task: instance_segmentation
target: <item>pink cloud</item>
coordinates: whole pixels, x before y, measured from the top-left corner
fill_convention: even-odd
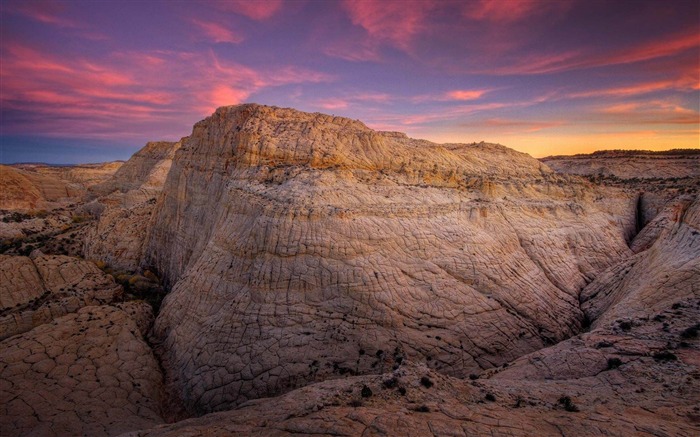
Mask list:
[[[341,109],[347,108],[350,104],[346,101],[341,99],[325,99],[317,102],[317,105],[324,109],[328,110]]]
[[[601,97],[617,97],[638,95],[667,90],[696,90],[700,89],[700,84],[698,80],[689,77],[685,77],[677,80],[670,80],[641,83],[626,86],[614,87],[582,92],[572,93],[566,96],[572,98]]]
[[[564,11],[569,9],[573,3],[564,1],[552,1],[544,2],[540,0],[502,0],[498,1],[488,0],[480,0],[476,1],[465,2],[464,7],[464,16],[469,19],[501,24],[508,24],[526,19],[534,15],[546,13],[550,15],[556,10]]]
[[[226,0],[213,2],[215,6],[223,10],[236,13],[258,21],[269,19],[276,14],[282,9],[283,4],[282,0]]]
[[[206,37],[215,43],[229,43],[236,44],[241,42],[244,38],[240,35],[235,33],[230,29],[220,24],[213,22],[209,22],[193,19],[192,21],[203,33]]]
[[[219,84],[214,87],[211,91],[210,102],[216,107],[242,103],[249,97],[250,93],[247,91],[240,89],[234,88],[230,86]]]
[[[696,31],[675,34],[660,40],[643,43],[626,49],[598,55],[587,53],[582,49],[550,54],[539,54],[524,56],[505,66],[498,66],[481,70],[475,70],[471,72],[494,74],[538,74],[555,73],[578,69],[633,63],[664,57],[673,56],[693,49],[700,50],[700,33]]]
[[[428,1],[406,3],[405,1],[389,0],[382,1],[368,0],[358,0],[354,1],[346,0],[341,4],[347,12],[353,24],[362,27],[367,33],[371,40],[388,43],[396,47],[406,51],[410,50],[412,40],[426,25],[426,15],[434,5]]]
[[[420,95],[410,98],[410,101],[415,103],[432,102],[461,101],[467,101],[478,100],[484,95],[492,90],[488,89],[472,90],[454,90],[435,95]]]
[[[182,131],[170,133],[172,138],[187,134],[193,121],[209,114],[219,106],[241,103],[257,92],[270,87],[333,80],[332,76],[307,69],[291,66],[257,70],[244,65],[220,60],[213,53],[175,52],[120,52],[95,58],[77,58],[64,59],[45,51],[19,44],[4,43],[0,72],[3,88],[0,103],[4,109],[25,114],[22,119],[11,124],[12,132],[33,132],[54,135],[69,135],[80,137],[111,136],[115,139],[133,136],[137,132],[141,137],[164,130],[164,126],[181,125]],[[63,125],[55,120],[64,120]]]
[[[6,11],[18,13],[36,21],[46,24],[54,25],[59,27],[74,28],[80,27],[77,23],[63,16],[65,8],[65,5],[59,2],[44,0],[29,1],[9,3],[4,3],[3,7]]]
[[[445,97],[446,97],[452,100],[457,100],[461,101],[470,100],[476,100],[480,98],[490,90],[454,90],[446,93]]]

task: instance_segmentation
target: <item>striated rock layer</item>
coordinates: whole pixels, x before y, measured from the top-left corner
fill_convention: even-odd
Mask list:
[[[700,177],[700,149],[679,149],[663,152],[637,151],[602,151],[589,154],[570,156],[557,156],[542,158],[542,162],[559,172],[571,174],[612,176],[623,179],[683,178],[694,177]]]
[[[111,162],[88,164],[64,165],[34,164],[18,164],[13,166],[24,170],[54,177],[66,181],[79,184],[85,188],[88,188],[94,185],[105,182],[110,179],[119,168],[123,165],[123,161],[115,161]]]
[[[356,120],[255,105],[222,107],[212,116],[196,124],[191,136],[182,140],[158,203],[145,251],[147,266],[156,268],[172,287],[153,328],[170,386],[193,414],[225,409],[252,398],[273,395],[310,382],[347,375],[384,372],[406,360],[422,362],[444,374],[460,376],[502,364],[579,332],[585,317],[579,307],[579,292],[599,274],[632,253],[626,244],[635,232],[636,196],[556,174],[531,157],[497,145],[439,145],[394,133],[373,131]]]

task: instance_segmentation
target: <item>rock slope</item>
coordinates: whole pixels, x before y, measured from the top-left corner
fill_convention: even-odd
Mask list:
[[[635,231],[636,196],[559,175],[528,156],[494,144],[439,145],[388,132],[375,132],[355,120],[257,105],[222,107],[212,116],[196,124],[190,137],[183,139],[160,197],[145,253],[147,266],[154,267],[173,287],[153,328],[171,389],[180,396],[190,414],[227,409],[249,399],[277,394],[311,382],[350,374],[382,373],[406,360],[425,363],[443,374],[461,376],[502,364],[579,332],[585,317],[579,307],[579,291],[619,259],[631,255],[627,243]]]
[[[118,169],[110,179],[104,183],[93,186],[90,191],[100,194],[108,194],[116,190],[126,192],[132,190],[153,188],[158,189],[162,186],[171,164],[174,155],[179,147],[179,143],[159,141],[157,142],[149,142]]]
[[[470,376],[469,380],[449,377],[419,364],[403,362],[396,371],[376,376],[361,376],[313,384],[278,397],[249,401],[232,410],[125,434],[130,437],[207,436],[224,436],[232,433],[250,435],[381,435],[448,436],[490,435],[526,436],[669,435],[696,436],[700,419],[700,236],[700,198],[681,199],[682,206],[672,223],[657,235],[650,248],[632,257],[632,268],[622,259],[623,275],[618,265],[599,277],[584,290],[584,307],[593,321],[593,330],[522,357],[511,363]],[[652,278],[666,278],[656,284]]]
[[[122,309],[110,306],[87,306],[75,313],[59,317],[28,332],[0,342],[0,427],[3,435],[71,436],[76,435],[104,436],[117,434],[162,423],[160,404],[162,396],[162,379],[157,362],[143,338],[143,330],[147,328],[151,310],[145,303],[122,304]]]
[[[128,271],[136,271],[143,257],[143,249],[149,224],[155,207],[155,201],[163,186],[175,153],[180,148],[180,143],[164,142],[149,142],[120,168],[111,180],[92,188],[92,192],[104,195],[95,202],[106,207],[100,214],[99,220],[86,237],[84,251],[86,258],[104,261],[116,268]]]
[[[69,313],[75,312],[84,306],[110,303],[119,297],[122,292],[121,286],[117,285],[112,278],[106,275],[92,263],[71,257],[46,255],[37,252],[30,257],[0,255],[0,340],[28,331],[37,326]]]
[[[51,176],[30,172],[4,165],[0,165],[0,210],[15,210],[24,211],[38,209],[48,209],[58,206],[60,202],[77,198],[84,194],[84,190],[78,185],[61,180]]]

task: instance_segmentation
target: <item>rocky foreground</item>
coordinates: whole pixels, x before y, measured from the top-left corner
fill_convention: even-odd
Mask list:
[[[622,184],[609,178],[583,178],[560,173],[525,155],[495,144],[435,144],[391,132],[377,132],[354,120],[257,105],[226,106],[195,126],[191,135],[176,143],[150,143],[106,180],[91,185],[73,197],[72,213],[81,212],[80,254],[98,263],[54,254],[55,245],[32,241],[32,255],[22,258],[32,233],[17,235],[0,263],[3,340],[0,344],[0,429],[15,435],[228,435],[233,434],[410,435],[695,435],[699,432],[700,208],[696,184],[684,183],[686,166],[674,173],[672,161],[655,180]],[[20,218],[15,227],[26,233],[33,219]],[[169,292],[161,306],[159,278]]]

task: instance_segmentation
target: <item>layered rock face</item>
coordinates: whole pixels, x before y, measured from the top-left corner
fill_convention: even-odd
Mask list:
[[[130,271],[136,270],[143,257],[143,249],[148,228],[155,205],[155,200],[162,188],[171,165],[175,152],[180,148],[180,143],[164,142],[149,142],[122,166],[110,180],[92,188],[91,192],[105,195],[96,202],[107,207],[101,214],[98,223],[87,235],[84,250],[86,258],[102,260],[114,267]]]
[[[30,257],[0,255],[0,340],[25,332],[66,314],[75,312],[84,306],[110,303],[121,295],[122,289],[112,278],[106,275],[93,264],[89,262],[65,256],[56,256],[37,254]]]
[[[495,145],[438,145],[396,133],[376,132],[354,120],[255,105],[224,107],[197,125],[176,155],[156,211],[146,250],[146,264],[155,267],[172,286],[153,330],[172,389],[181,396],[188,411],[196,413],[225,409],[249,399],[280,393],[312,381],[352,374],[383,372],[405,361],[422,362],[444,374],[462,376],[504,363],[578,332],[583,320],[578,293],[600,273],[631,253],[627,245],[635,230],[636,196],[558,175],[529,156]]]
[[[57,206],[58,202],[82,196],[85,192],[80,186],[46,175],[30,172],[4,165],[0,165],[0,210],[20,210],[47,209]]]

